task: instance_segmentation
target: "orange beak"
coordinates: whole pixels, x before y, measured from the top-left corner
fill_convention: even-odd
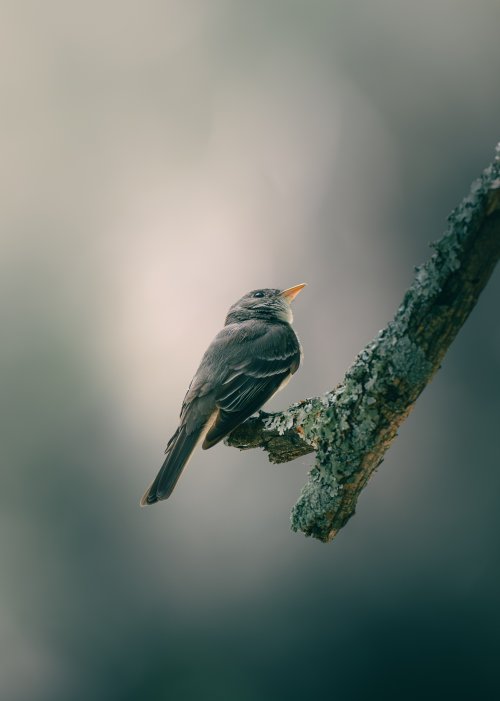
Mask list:
[[[306,285],[306,283],[302,283],[286,289],[281,292],[280,296],[284,297],[289,304],[290,304],[299,293]]]

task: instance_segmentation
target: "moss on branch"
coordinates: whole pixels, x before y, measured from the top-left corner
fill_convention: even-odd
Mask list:
[[[470,193],[450,216],[446,233],[433,247],[435,252],[425,264],[417,268],[415,278],[391,322],[359,354],[338,387],[319,397],[304,400],[277,414],[260,413],[235,430],[226,441],[228,445],[240,448],[262,447],[267,451],[271,462],[285,462],[314,451],[316,455],[315,464],[291,514],[292,528],[326,542],[332,539],[355,512],[358,496],[379,464],[417,398],[436,372],[448,348],[476,303],[500,256],[500,151],[498,146],[495,160],[472,185]]]

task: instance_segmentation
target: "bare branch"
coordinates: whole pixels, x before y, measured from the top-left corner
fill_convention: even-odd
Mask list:
[[[436,372],[447,350],[476,303],[500,256],[500,144],[495,160],[472,185],[470,193],[450,216],[448,230],[433,247],[435,252],[425,264],[417,268],[414,282],[405,295],[394,319],[360,353],[338,387],[322,396],[302,401],[277,414],[261,414],[242,425],[229,436],[226,444],[240,448],[263,447],[269,454],[270,462],[284,462],[315,450],[316,460],[308,481],[292,511],[292,528],[326,542],[332,539],[354,513],[358,496],[379,464],[417,398]]]

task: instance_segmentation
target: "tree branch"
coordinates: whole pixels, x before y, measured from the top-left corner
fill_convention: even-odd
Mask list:
[[[436,372],[448,348],[476,303],[500,256],[500,144],[495,160],[472,185],[469,194],[450,216],[448,229],[442,238],[432,246],[435,252],[425,264],[417,268],[414,282],[405,295],[393,320],[359,354],[340,385],[324,395],[299,402],[283,412],[274,414],[261,413],[236,429],[226,440],[226,444],[242,449],[261,447],[267,451],[271,462],[285,462],[314,451],[317,458],[291,516],[292,528],[326,542],[332,539],[354,514],[358,497],[395,437],[399,426],[409,414],[415,401]]]

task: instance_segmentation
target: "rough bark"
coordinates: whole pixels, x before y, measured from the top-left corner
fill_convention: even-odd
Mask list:
[[[409,414],[417,398],[439,368],[445,353],[476,303],[500,256],[500,144],[495,160],[472,185],[470,193],[450,216],[447,232],[433,247],[434,253],[428,261],[417,269],[414,281],[404,297],[393,320],[360,352],[339,386],[323,395],[294,404],[286,411],[274,414],[260,413],[235,430],[226,441],[228,445],[244,449],[260,447],[267,451],[271,462],[285,462],[314,451],[316,455],[315,464],[291,516],[292,528],[326,542],[332,539],[354,514],[358,497],[395,437],[399,426]]]

